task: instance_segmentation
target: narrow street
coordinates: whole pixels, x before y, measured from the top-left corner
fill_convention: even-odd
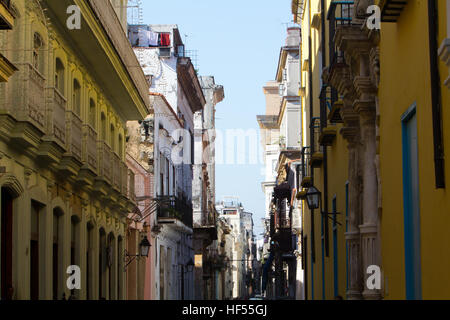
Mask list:
[[[446,106],[450,104],[450,0],[395,1],[375,0],[184,1],[126,0],[0,0],[0,300],[85,300],[258,301],[260,309],[231,309],[232,315],[242,315],[242,310],[267,316],[268,300],[417,300],[450,299],[450,217],[450,197],[446,192],[449,171],[444,151],[450,148],[449,115]],[[228,311],[213,306],[178,305],[184,315],[207,315]]]

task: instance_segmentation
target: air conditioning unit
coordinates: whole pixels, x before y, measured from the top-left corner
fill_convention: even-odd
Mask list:
[[[169,47],[165,48],[159,48],[159,56],[163,58],[170,58],[171,54],[171,48]]]

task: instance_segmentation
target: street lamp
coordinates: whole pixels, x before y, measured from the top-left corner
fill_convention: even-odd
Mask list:
[[[143,257],[148,257],[149,250],[151,246],[151,245],[147,237],[148,236],[144,236],[144,237],[141,242],[139,246],[140,248],[140,256]]]
[[[310,210],[318,209],[320,205],[320,201],[321,193],[318,189],[313,186],[309,188],[306,194],[306,198],[308,206]]]
[[[128,253],[126,249],[125,252],[125,261],[126,263],[124,267],[124,272],[125,272],[129,264],[136,259],[140,259],[138,258],[143,257],[147,258],[148,256],[151,245],[147,237],[148,236],[144,236],[139,245],[139,250],[138,254],[133,255]]]

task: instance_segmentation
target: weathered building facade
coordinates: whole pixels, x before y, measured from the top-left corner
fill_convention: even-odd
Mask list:
[[[215,299],[217,294],[217,289],[219,285],[217,275],[217,260],[219,260],[217,242],[218,237],[217,224],[217,216],[215,206],[215,140],[216,136],[215,127],[215,111],[216,105],[224,99],[224,88],[215,83],[214,77],[208,77],[204,76],[200,78],[200,83],[206,100],[206,104],[202,111],[196,112],[194,116],[194,144],[193,183],[193,213],[194,235],[194,245],[196,265],[195,271],[196,295],[196,299]]]
[[[1,133],[0,152],[1,218],[1,248],[2,256],[1,299],[126,299],[124,265],[127,214],[135,208],[133,175],[126,164],[125,151],[126,121],[143,119],[150,111],[145,79],[123,31],[120,22],[109,1],[29,1],[17,0],[11,2],[10,10],[16,18],[14,31],[1,35],[1,53],[19,69],[6,83],[0,85]],[[66,28],[67,7],[74,4],[80,8],[82,31]],[[71,291],[66,284],[68,266],[79,266],[81,289]]]

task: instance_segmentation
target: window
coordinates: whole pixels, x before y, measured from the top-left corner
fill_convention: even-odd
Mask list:
[[[172,186],[173,194],[175,197],[176,193],[176,171],[175,166],[172,166]]]
[[[101,116],[101,140],[105,141],[106,139],[106,117],[104,113],[102,111]]]
[[[123,147],[124,149],[123,143],[123,139],[121,134],[119,134],[119,139],[118,146],[119,150],[118,151],[120,159],[124,158],[123,157]]]
[[[106,300],[106,282],[105,273],[107,264],[106,263],[106,235],[105,231],[102,227],[99,231],[99,250],[98,255],[99,253],[98,284],[98,296],[100,300]]]
[[[94,129],[96,129],[96,106],[95,102],[91,97],[89,105],[89,122],[90,126]]]
[[[167,189],[166,194],[169,195],[170,195],[170,176],[169,178],[170,172],[169,165],[169,161],[166,157],[165,159],[165,165],[166,179],[166,183]]]
[[[159,48],[159,56],[162,57],[168,58],[170,57],[171,49],[169,48]]]
[[[79,116],[81,116],[81,87],[78,81],[79,80],[74,79],[73,84],[73,96],[72,103],[73,111]]]
[[[85,284],[86,292],[86,299],[88,300],[92,300],[93,298],[92,284],[91,283],[93,267],[93,232],[93,225],[89,222],[88,224],[87,222],[86,243],[86,286]]]
[[[164,194],[164,189],[165,191],[164,184],[164,157],[162,153],[160,153],[160,169],[159,167],[160,175],[160,195],[163,196]]]
[[[53,211],[53,252],[52,259],[53,281],[53,299],[58,300],[62,298],[62,288],[60,288],[60,284],[59,280],[62,274],[61,266],[62,264],[62,245],[63,237],[62,233],[63,219],[63,211],[59,208],[55,208]]]
[[[111,125],[110,128],[110,146],[112,151],[114,152],[116,151],[115,144],[115,129],[114,125]]]
[[[32,61],[33,67],[41,73],[43,73],[44,66],[43,65],[43,54],[42,56],[43,43],[42,38],[39,33],[34,33],[33,52]]]
[[[71,238],[70,257],[70,261],[71,265],[79,265],[79,259],[77,255],[78,254],[79,246],[79,225],[80,219],[75,215],[71,217]],[[71,290],[71,295],[75,297],[77,294],[77,290]]]
[[[65,82],[65,70],[64,66],[62,62],[59,58],[56,59],[55,68],[55,86],[58,91],[63,95],[65,94],[65,90],[64,86]]]
[[[107,248],[107,256],[108,280],[109,293],[108,296],[109,300],[117,299],[116,298],[116,280],[114,276],[116,271],[116,267],[114,263],[113,263],[115,252],[115,238],[113,233],[112,232],[108,235]]]
[[[122,299],[123,295],[122,288],[123,275],[123,273],[124,275],[122,262],[123,260],[122,253],[123,255],[123,243],[122,238],[123,237],[119,236],[117,242],[117,267],[118,269],[116,275],[117,273],[117,298],[118,300]]]

